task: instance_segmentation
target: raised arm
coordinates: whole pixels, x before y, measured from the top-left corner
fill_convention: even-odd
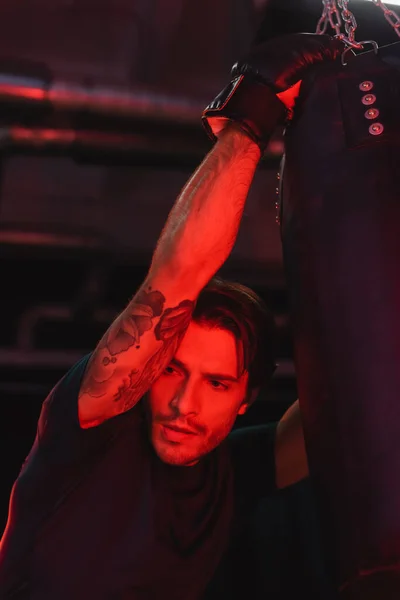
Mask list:
[[[261,153],[259,147],[234,124],[222,131],[218,141],[188,182],[172,208],[155,250],[149,272],[144,282],[129,304],[107,331],[94,351],[87,368],[79,395],[79,420],[83,428],[95,426],[115,415],[125,412],[135,405],[170,361],[189,323],[196,299],[200,291],[228,257],[236,238],[246,199]]]
[[[277,124],[286,118],[285,100],[276,96],[292,88],[299,80],[307,67],[328,57],[333,59],[338,51],[338,43],[327,36],[295,35],[273,40],[253,49],[247,56],[232,68],[233,79],[204,112],[203,121],[210,135],[218,140],[215,146],[189,181],[173,207],[156,248],[147,278],[131,302],[106,333],[92,355],[81,388],[79,399],[79,417],[82,428],[94,426],[113,416],[128,410],[140,399],[171,359],[188,325],[197,296],[202,288],[226,260],[235,242],[247,195],[260,156]]]

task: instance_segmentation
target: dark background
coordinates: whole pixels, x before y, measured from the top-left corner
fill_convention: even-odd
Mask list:
[[[115,315],[125,306],[146,274],[152,250],[177,193],[210,146],[200,124],[201,110],[227,82],[230,67],[256,36],[266,38],[286,32],[314,31],[321,7],[319,0],[23,0],[2,0],[0,11],[0,435],[2,445],[0,497],[0,534],[5,523],[10,488],[33,441],[41,404],[52,386],[79,357],[91,350]],[[286,290],[274,207],[277,170],[282,149],[282,139],[276,136],[256,176],[235,249],[221,274],[251,286],[265,298],[275,313],[280,330],[278,371],[268,394],[263,394],[242,424],[277,419],[296,397]],[[359,23],[359,39],[375,39],[384,45],[398,39],[376,7],[360,0],[351,3]]]

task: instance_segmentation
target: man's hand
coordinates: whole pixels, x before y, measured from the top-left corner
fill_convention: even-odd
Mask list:
[[[306,34],[292,34],[270,40],[253,48],[245,57],[234,65],[231,72],[232,80],[203,112],[203,123],[209,135],[215,139],[230,120],[236,122],[263,150],[277,125],[284,122],[287,115],[287,110],[292,108],[300,87],[301,80],[310,68],[326,61],[334,60],[340,56],[344,48],[344,43],[328,35]]]

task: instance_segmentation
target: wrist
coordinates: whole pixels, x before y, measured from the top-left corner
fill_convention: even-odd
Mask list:
[[[203,124],[209,136],[213,139],[219,138],[229,122],[235,122],[260,148],[263,152],[269,140],[277,125],[285,120],[286,114],[286,108],[270,87],[250,76],[242,75],[231,81],[205,110],[202,117]]]
[[[242,126],[241,124],[233,121],[227,121],[217,140],[217,146],[222,145],[229,146],[235,154],[245,153],[248,154],[249,152],[253,153],[259,157],[261,156],[261,150],[259,145]]]

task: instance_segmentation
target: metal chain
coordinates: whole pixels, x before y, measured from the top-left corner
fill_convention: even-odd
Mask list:
[[[345,43],[349,47],[359,49],[364,45],[355,40],[355,34],[357,27],[357,23],[353,13],[348,8],[348,4],[349,0],[322,0],[323,8],[322,14],[317,24],[316,33],[321,34],[325,34],[329,26],[335,31],[335,35]],[[382,0],[372,0],[373,3],[382,10],[385,18],[392,27],[400,38],[400,18],[394,10],[388,8]],[[345,33],[341,31],[343,22]]]
[[[357,27],[357,23],[353,13],[348,9],[348,0],[338,0],[338,5],[341,10],[342,19],[345,25],[345,30],[347,37],[345,36],[342,38],[348,46],[356,48],[360,47],[359,43],[355,41],[355,34]]]
[[[397,35],[400,37],[400,18],[394,10],[390,9],[380,0],[372,0],[372,2],[382,10],[385,18],[388,22],[393,28]]]
[[[340,14],[338,8],[336,4],[336,0],[331,0],[330,5],[329,13],[328,17],[331,28],[335,30],[337,36],[342,36],[341,32],[342,22]]]
[[[322,0],[323,6],[322,14],[317,24],[316,33],[321,34],[326,33],[328,25],[335,31],[335,35],[345,43],[348,47],[360,49],[363,46],[355,40],[355,34],[357,27],[357,23],[353,13],[348,8],[348,0]],[[345,32],[342,32],[342,27],[343,23]]]
[[[336,0],[322,0],[323,6],[323,11],[317,25],[316,32],[318,34],[322,34],[326,33],[329,24],[333,28],[338,36],[341,34],[341,24],[340,15],[337,9]],[[333,22],[336,17],[337,23]]]
[[[316,31],[317,34],[325,34],[327,29],[328,23],[328,16],[329,8],[327,0],[322,0],[323,8],[321,16],[317,24]]]

